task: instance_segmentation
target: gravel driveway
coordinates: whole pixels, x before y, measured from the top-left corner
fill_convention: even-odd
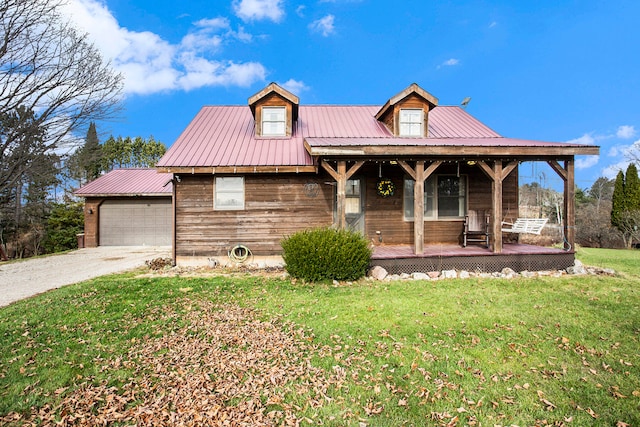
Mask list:
[[[115,273],[143,266],[146,260],[162,257],[170,257],[171,247],[106,247],[80,249],[65,254],[55,255],[8,263],[0,263],[0,306],[4,306],[21,299],[29,297],[48,290],[79,282],[103,275]]]

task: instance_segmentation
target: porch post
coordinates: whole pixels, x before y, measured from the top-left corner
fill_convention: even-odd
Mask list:
[[[568,250],[575,249],[575,180],[574,157],[564,160],[564,168],[556,160],[550,160],[547,162],[564,181],[563,209],[564,221],[564,227],[563,227],[565,239],[564,248]]]
[[[564,232],[566,241],[565,244],[565,249],[571,250],[575,250],[575,191],[574,158],[565,161],[565,169],[567,174],[567,178],[564,183],[564,213],[565,217],[564,226]]]
[[[415,254],[423,254],[424,250],[424,183],[425,179],[424,172],[424,161],[417,161],[415,168],[414,199],[414,236]]]
[[[503,191],[502,168],[502,160],[495,160],[493,170],[494,178],[492,182],[492,211],[493,219],[492,228],[494,239],[493,253],[501,253],[503,246],[501,226]]]
[[[356,161],[347,172],[346,161],[342,160],[337,161],[337,171],[328,163],[323,159],[320,164],[331,176],[336,182],[336,214],[337,216],[335,224],[338,228],[342,229],[346,228],[346,181],[357,172],[364,163],[364,161]]]
[[[337,199],[336,203],[337,215],[337,227],[340,229],[344,229],[346,225],[346,162],[347,161],[341,160],[337,162]]]

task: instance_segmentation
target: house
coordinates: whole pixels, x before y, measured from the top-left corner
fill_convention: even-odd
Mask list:
[[[169,246],[172,240],[172,175],[160,173],[154,169],[115,169],[78,189],[74,194],[85,199],[84,216],[85,214],[84,243],[85,247],[107,246]]]
[[[160,171],[173,176],[174,223],[172,241],[174,259],[177,264],[204,264],[213,257],[223,261],[241,247],[240,253],[273,262],[281,255],[280,239],[300,230],[321,226],[351,227],[363,233],[373,243],[375,261],[391,270],[416,271],[441,267],[499,270],[502,265],[525,269],[548,266],[562,268],[574,264],[574,155],[599,154],[598,146],[524,140],[503,137],[457,106],[438,106],[438,99],[414,83],[380,105],[302,105],[298,97],[273,82],[248,99],[248,106],[204,106],[155,167]],[[505,244],[500,224],[508,212],[518,212],[518,165],[525,161],[546,161],[565,182],[565,250],[552,250]],[[490,247],[462,246],[465,216],[471,211],[488,214]]]

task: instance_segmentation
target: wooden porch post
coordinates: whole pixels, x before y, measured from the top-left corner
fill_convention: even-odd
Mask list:
[[[511,161],[504,167],[502,160],[495,160],[492,168],[483,161],[479,161],[478,165],[481,169],[492,181],[492,223],[493,245],[493,253],[502,253],[503,244],[501,227],[503,207],[502,209],[503,195],[503,181],[518,165],[518,161]]]
[[[415,169],[414,200],[414,236],[415,254],[424,254],[424,179],[425,181],[424,172],[424,161],[417,161]]]
[[[337,227],[340,229],[344,229],[346,226],[346,180],[347,182],[346,173],[346,161],[342,160],[337,162],[337,172],[338,176],[336,180],[337,182],[337,198],[336,202],[337,216]]]
[[[548,163],[554,170],[564,181],[564,198],[563,202],[564,218],[564,235],[565,237],[564,248],[568,250],[575,249],[575,177],[574,158],[572,157],[564,161],[564,169],[557,161],[548,161]]]
[[[502,160],[495,160],[493,170],[495,178],[492,182],[492,213],[493,217],[492,230],[494,237],[494,244],[493,253],[501,253],[503,246],[501,225],[503,190],[502,179],[500,179],[502,175]]]
[[[346,160],[341,160],[337,161],[337,171],[328,163],[323,159],[320,164],[332,177],[337,182],[336,205],[337,216],[335,225],[339,228],[342,229],[346,228],[346,181],[357,172],[364,163],[364,161],[357,161],[348,171],[346,167]]]
[[[564,211],[565,219],[564,228],[566,241],[565,244],[565,249],[570,250],[575,250],[575,181],[574,160],[572,159],[565,161],[565,167],[567,174],[567,178],[564,183],[564,191],[565,195],[564,200]]]
[[[428,178],[442,163],[442,161],[434,161],[425,169],[425,161],[416,161],[416,165],[414,170],[406,161],[398,161],[398,163],[411,177],[415,181],[414,186],[414,250],[415,254],[424,254],[424,183]]]

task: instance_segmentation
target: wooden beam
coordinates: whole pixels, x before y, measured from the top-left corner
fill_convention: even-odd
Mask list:
[[[346,179],[350,179],[360,168],[364,165],[365,161],[357,161],[346,173]]]
[[[346,160],[340,160],[337,164],[337,172],[338,176],[337,183],[337,198],[336,202],[337,218],[337,224],[336,224],[339,229],[346,229],[346,180],[347,182],[346,173]]]
[[[425,176],[424,161],[417,161],[415,169],[416,177],[414,185],[414,238],[415,254],[423,254],[424,250],[424,186]]]
[[[574,160],[565,160],[565,169],[567,178],[564,183],[564,232],[566,241],[564,244],[565,249],[570,250],[575,250],[575,177]]]
[[[306,143],[305,147],[311,156],[362,156],[369,158],[379,156],[395,157],[408,156],[423,156],[427,157],[444,156],[451,158],[475,158],[479,157],[496,158],[521,158],[521,160],[544,160],[556,157],[562,157],[578,155],[599,155],[599,147],[595,146],[523,146],[466,145],[462,146],[449,143],[441,145],[392,145],[388,144],[382,145],[365,145],[323,146]]]
[[[407,174],[415,181],[416,179],[416,174],[414,169],[405,161],[399,160],[398,163]]]
[[[492,168],[484,161],[478,161],[477,164],[478,166],[482,171],[489,179],[493,181],[497,179]]]
[[[546,162],[551,166],[551,168],[564,180],[562,181],[567,181],[568,177],[567,175],[567,171],[555,160],[550,160]]]
[[[329,163],[324,160],[322,160],[320,164],[323,169],[328,172],[335,181],[339,181],[339,175],[337,171],[333,169],[333,168]]]
[[[519,161],[512,161],[507,164],[507,165],[503,167],[501,180],[504,181],[511,172],[519,165]]]
[[[503,183],[501,177],[503,176],[502,161],[498,160],[494,162],[492,175],[495,177],[492,181],[492,209],[493,253],[501,253],[503,247],[501,226],[502,218]]]

